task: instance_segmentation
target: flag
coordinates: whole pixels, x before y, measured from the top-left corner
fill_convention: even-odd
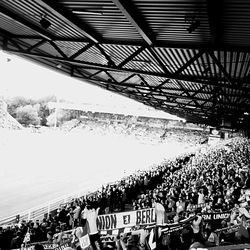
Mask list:
[[[90,244],[90,240],[88,232],[89,232],[88,227],[88,223],[87,220],[85,224],[82,228],[82,226],[76,228],[74,232],[74,235],[78,238],[80,247],[84,250],[85,249],[89,247],[91,243]]]
[[[146,238],[146,242],[145,240],[146,246],[146,250],[152,250],[156,249],[156,228],[152,228],[154,229],[151,229],[150,233]]]
[[[83,235],[80,239],[79,237],[79,243],[81,248],[84,249],[88,248],[89,247],[91,243],[90,244],[90,239],[88,234],[85,234],[87,235]]]
[[[28,227],[27,233],[25,235],[23,242],[23,243],[27,244],[26,243],[30,242],[30,236],[29,229]]]
[[[155,202],[154,206],[155,206],[156,221],[156,225],[165,225],[163,224],[168,222],[167,214],[166,214],[164,206],[160,203],[159,202]]]

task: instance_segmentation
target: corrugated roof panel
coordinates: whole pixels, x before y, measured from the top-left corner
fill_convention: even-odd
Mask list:
[[[250,56],[249,52],[246,56],[246,60],[245,58],[246,63],[244,65],[241,75],[242,78],[248,75],[249,74],[250,64]]]
[[[193,97],[195,97],[199,98],[204,99],[204,101],[212,97],[212,95],[208,94],[206,94],[202,93],[204,94],[198,93]]]
[[[202,64],[205,69],[204,70],[206,71],[206,75],[209,77],[214,77],[214,73],[213,64],[214,64],[212,58],[207,54],[209,53],[204,53],[201,57]]]
[[[60,53],[48,42],[47,42],[43,44],[39,47],[39,50],[49,54],[53,56],[60,57],[62,57]]]
[[[113,62],[117,65],[118,65],[123,62],[126,58],[133,54],[139,47],[140,46],[133,46],[115,45],[117,46],[112,45],[104,44],[106,45],[102,45],[102,47],[109,56]]]
[[[171,49],[165,48],[156,48],[156,50],[159,55],[162,59],[166,68],[172,73],[173,73],[177,70],[178,66],[178,64],[176,65],[177,64],[173,61]]]
[[[158,41],[170,41],[174,39],[179,42],[179,41],[202,42],[207,41],[211,38],[209,28],[207,15],[206,11],[207,11],[206,0],[192,1],[187,1],[181,0],[177,1],[137,0],[133,0],[134,4],[141,14],[147,24],[155,35]],[[192,20],[196,20],[200,21],[200,25],[194,32],[190,33],[187,30]]]
[[[177,83],[176,81],[170,80],[163,85],[164,87],[175,88],[180,88],[180,87]]]
[[[79,50],[86,46],[89,43],[80,42],[76,42],[60,41],[56,41],[55,43],[64,53],[66,55],[69,57],[76,53]]]
[[[118,83],[121,82],[127,78],[131,75],[133,74],[131,73],[118,72],[112,71],[108,71],[108,72]],[[125,81],[125,83],[129,83],[134,84],[139,82],[137,81],[141,81],[139,77],[137,76],[133,76],[135,77],[131,77],[128,81]]]
[[[249,44],[250,34],[250,2],[247,0],[243,0],[237,1],[227,0],[229,1],[225,1],[224,5],[223,16],[223,35],[226,42],[228,44],[248,45]]]
[[[213,106],[212,102],[205,102],[204,104],[203,102],[203,107],[211,108]]]
[[[195,61],[191,64],[185,68],[181,74],[186,75],[198,75],[200,71],[200,70],[197,66],[197,64],[195,64],[197,60]],[[194,50],[188,49],[190,50],[181,50],[182,54],[182,59],[183,57],[185,61],[184,61],[183,65],[185,65],[185,63],[188,63],[195,55],[199,53],[199,51],[198,50]]]
[[[153,56],[148,49],[145,49],[123,67],[132,69],[135,68],[139,70],[145,71],[154,72],[164,73],[163,69],[160,66],[156,60]]]
[[[193,100],[191,99],[182,98],[180,95],[180,97],[176,99],[176,101],[181,103],[182,104],[187,104],[191,101]],[[195,107],[194,106],[194,108],[195,108]]]
[[[103,71],[102,71],[98,73],[97,76],[102,78],[103,80],[108,81],[108,80],[110,77]]]
[[[99,71],[100,70],[91,69],[85,69],[85,71],[89,73],[89,77],[90,76],[97,74]]]
[[[95,47],[92,47],[77,57],[76,60],[78,60],[86,62],[90,62],[100,64],[107,65],[108,62],[104,55],[100,52],[100,50]]]
[[[144,80],[151,86],[155,86],[155,87],[161,84],[162,82],[166,80],[165,78],[153,76],[148,75],[144,75],[146,76],[143,76]]]
[[[0,4],[9,9],[13,10],[19,15],[33,24],[38,25],[36,26],[41,27],[40,22],[42,16],[46,16],[44,17],[52,24],[45,30],[51,33],[51,35],[55,35],[63,37],[70,37],[81,38],[83,37],[83,33],[78,30],[77,30],[72,27],[67,23],[48,11],[49,10],[45,8],[40,5],[34,0],[1,0]]]
[[[17,35],[35,35],[36,33],[30,29],[25,27],[26,26],[19,24],[21,23],[16,22],[12,19],[0,13],[0,28],[9,32],[10,33]]]
[[[172,65],[174,65],[175,71],[176,73],[180,67],[184,64],[185,60],[184,56],[181,52],[181,50],[177,49],[167,49],[169,50],[170,58]]]
[[[182,81],[178,81],[174,79],[171,80],[171,81],[176,83],[176,85],[180,87],[181,89],[180,84],[184,89],[189,90],[189,89],[195,91],[200,89],[203,85],[202,85],[198,83],[192,82]]]
[[[83,11],[79,14],[75,14],[79,20],[80,20],[85,24],[89,26],[94,32],[100,35],[105,39],[110,39],[117,40],[128,39],[134,41],[142,41],[141,37],[133,26],[116,6],[112,1],[104,0],[94,1],[96,0],[80,1],[69,1],[61,0],[58,2],[68,9],[72,11]]]
[[[232,79],[237,79],[243,77],[244,73],[248,64],[249,64],[249,57],[248,53],[242,52],[235,52],[219,51],[215,51],[215,55],[218,60],[224,68],[225,70]],[[218,75],[225,78],[225,75],[217,68],[218,71],[220,71]]]
[[[179,95],[183,93],[183,91],[176,89],[178,90],[168,90],[166,89],[164,90],[164,89],[160,91],[164,93],[167,95],[168,94],[172,94]]]
[[[23,42],[28,45],[32,46],[36,44],[42,40],[40,39],[17,39]]]

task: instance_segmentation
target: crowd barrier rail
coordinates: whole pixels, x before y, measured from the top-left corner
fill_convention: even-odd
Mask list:
[[[73,199],[77,198],[81,198],[86,195],[86,192],[82,193],[77,192],[79,193],[74,193],[69,195],[60,197],[54,200],[40,205],[24,211],[2,219],[0,219],[0,226],[8,225],[12,225],[18,223],[18,222],[23,220],[28,221],[33,220],[41,220],[43,219],[45,214],[47,214],[55,212],[60,206],[61,205],[69,202]]]

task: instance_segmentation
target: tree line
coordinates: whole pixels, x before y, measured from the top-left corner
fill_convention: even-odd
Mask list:
[[[6,100],[7,106],[7,110],[11,116],[12,116],[19,122],[23,125],[26,126],[31,125],[35,125],[47,126],[48,122],[47,118],[50,116],[51,112],[48,107],[48,102],[52,102],[56,101],[56,97],[54,96],[49,96],[36,100],[35,100],[23,97],[17,97],[11,98]]]
[[[36,100],[18,96],[11,98],[5,100],[7,104],[7,110],[11,116],[15,118],[18,122],[25,126],[33,125],[36,126],[53,126],[55,122],[55,114],[57,117],[57,125],[60,125],[66,121],[73,119],[79,118],[80,116],[85,114],[87,112],[76,110],[68,110],[58,109],[57,114],[54,109],[50,109],[48,103],[51,102],[56,102],[56,96],[49,96],[41,98]],[[60,102],[64,102],[65,100],[60,99]]]

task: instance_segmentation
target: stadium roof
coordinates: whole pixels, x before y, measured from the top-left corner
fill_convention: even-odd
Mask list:
[[[249,83],[250,77],[250,0],[198,0],[194,1],[188,0],[83,0],[1,0],[0,5],[0,46],[4,50],[36,61],[68,74],[129,97],[150,106],[184,118],[188,121],[213,125],[227,124],[235,127],[249,119],[250,107]]]

